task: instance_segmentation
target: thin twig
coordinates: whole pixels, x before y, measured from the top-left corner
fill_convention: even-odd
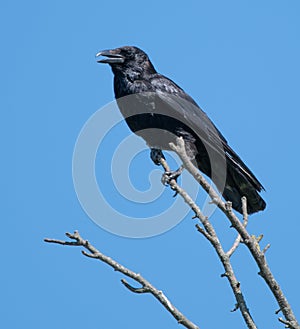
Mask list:
[[[268,243],[262,251],[262,253],[264,253],[265,254],[268,249],[269,249],[271,245],[269,244]]]
[[[291,323],[290,322],[285,320],[280,317],[278,318],[279,322],[280,322],[284,324],[285,324],[285,328],[292,328],[291,325]]]
[[[121,281],[124,285],[127,288],[131,291],[135,293],[149,293],[150,291],[147,287],[137,288],[134,287],[128,283],[125,279],[121,279]]]
[[[240,235],[245,245],[246,245],[257,264],[260,270],[259,274],[265,281],[270,289],[276,300],[285,318],[290,329],[300,329],[299,324],[291,308],[279,285],[275,279],[266,261],[265,252],[260,250],[256,239],[249,234],[245,227],[240,221],[233,211],[230,202],[223,202],[213,188],[200,173],[198,169],[194,165],[187,155],[185,149],[183,138],[177,138],[177,144],[170,143],[171,149],[176,152],[181,159],[184,166],[199,183],[210,196],[213,201],[226,216],[229,220],[231,224],[237,231]]]
[[[244,197],[242,197],[242,201],[243,219],[243,223],[244,227],[246,227],[248,223],[247,205],[247,199]],[[237,237],[232,246],[226,253],[230,258],[232,255],[238,247],[242,239],[240,234],[238,234]]]
[[[199,329],[196,325],[185,317],[169,300],[163,293],[163,292],[154,287],[153,285],[139,274],[132,271],[111,258],[105,255],[98,250],[86,240],[85,240],[79,235],[78,231],[75,231],[74,234],[66,233],[66,236],[75,241],[66,241],[54,239],[44,239],[45,242],[58,244],[62,245],[73,246],[81,246],[85,248],[88,252],[83,249],[82,254],[86,256],[97,259],[109,265],[115,270],[120,272],[134,280],[140,284],[142,288],[136,288],[130,285],[126,280],[122,279],[121,281],[126,288],[135,293],[149,293],[153,295],[172,315],[177,321],[185,327],[189,329]]]

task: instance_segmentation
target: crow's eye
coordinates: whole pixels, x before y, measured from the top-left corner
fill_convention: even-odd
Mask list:
[[[124,56],[127,60],[129,57],[127,52],[123,50],[124,51],[121,51],[120,55]]]
[[[129,51],[126,55],[126,58],[130,59],[134,59],[134,55],[130,52]]]

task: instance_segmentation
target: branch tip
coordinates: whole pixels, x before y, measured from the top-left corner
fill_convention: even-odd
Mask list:
[[[235,312],[240,308],[238,303],[236,303],[234,308],[231,310],[229,311],[231,312]]]
[[[265,254],[271,246],[269,242],[269,245],[268,243],[262,251],[263,254]]]
[[[290,321],[287,321],[280,317],[278,319],[281,323],[285,324],[285,328],[292,328]]]
[[[84,256],[91,258],[99,258],[99,255],[95,253],[89,253],[84,250],[81,251]]]
[[[150,292],[150,289],[147,287],[145,285],[140,288],[138,288],[134,287],[128,283],[125,279],[121,279],[121,283],[127,288],[131,291],[135,293],[146,293]]]

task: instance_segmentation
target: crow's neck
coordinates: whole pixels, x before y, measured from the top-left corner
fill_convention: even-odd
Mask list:
[[[114,77],[114,87],[115,97],[117,98],[146,91],[143,81],[148,81],[151,76],[157,72],[154,70],[137,70],[127,69],[129,70],[115,71],[113,69]]]

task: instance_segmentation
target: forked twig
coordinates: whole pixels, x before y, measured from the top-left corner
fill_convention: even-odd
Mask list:
[[[195,214],[194,218],[198,218],[201,224],[196,225],[197,230],[211,243],[223,265],[225,272],[221,276],[228,279],[236,300],[234,311],[239,309],[248,328],[255,329],[256,326],[251,316],[241,289],[241,284],[236,278],[230,262],[230,258],[242,241],[246,245],[257,264],[260,270],[259,274],[266,282],[278,303],[280,310],[286,319],[279,318],[278,320],[288,328],[293,329],[300,329],[299,325],[288,302],[268,266],[265,255],[266,252],[270,246],[269,244],[262,250],[260,249],[259,242],[256,237],[249,234],[246,228],[248,221],[247,207],[246,198],[242,198],[243,220],[242,223],[232,210],[231,202],[223,202],[219,195],[200,173],[199,171],[190,160],[185,151],[184,140],[178,137],[176,145],[171,143],[170,147],[178,154],[182,161],[184,166],[200,184],[209,195],[213,201],[229,220],[232,226],[238,233],[238,235],[230,249],[225,252],[213,227],[207,218],[186,191],[181,188],[173,178],[168,183],[173,190],[182,197],[189,207],[193,210]],[[65,241],[53,239],[45,239],[45,242],[71,246],[81,246],[85,248],[82,252],[86,257],[97,259],[103,262],[139,283],[142,287],[134,287],[128,283],[125,279],[120,280],[124,286],[131,291],[138,294],[149,293],[153,295],[172,315],[178,322],[187,328],[194,329],[199,328],[184,316],[168,299],[162,292],[156,288],[139,274],[132,271],[99,251],[86,240],[82,238],[76,230],[74,234],[66,233],[69,238],[76,241]],[[163,157],[160,162],[166,172],[170,172],[170,168]]]
[[[292,329],[300,329],[300,327],[290,305],[289,304],[279,285],[275,279],[266,261],[265,252],[268,248],[260,250],[256,239],[249,234],[245,226],[238,218],[232,210],[231,203],[222,201],[215,190],[213,188],[200,173],[198,169],[194,165],[187,155],[185,150],[184,141],[181,137],[178,137],[176,145],[172,143],[170,145],[171,149],[176,152],[181,159],[184,166],[199,183],[210,196],[213,201],[229,220],[233,228],[234,227],[249,250],[252,256],[256,262],[260,270],[259,274],[265,281],[270,289],[278,304],[285,318],[286,325]],[[281,318],[279,322],[283,322]]]

